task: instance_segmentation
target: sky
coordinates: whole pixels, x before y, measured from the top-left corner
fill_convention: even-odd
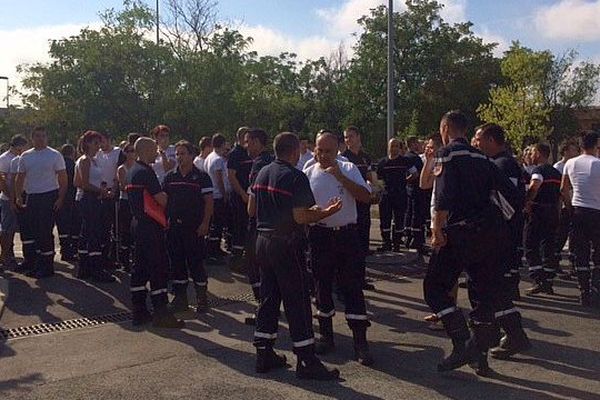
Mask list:
[[[474,25],[472,29],[487,42],[499,43],[495,53],[500,56],[513,40],[519,40],[526,46],[541,50],[549,49],[558,55],[572,48],[579,52],[580,58],[600,63],[600,0],[437,0],[445,5],[442,15],[449,22],[471,21]],[[232,24],[244,34],[254,38],[253,49],[261,55],[278,54],[283,51],[295,52],[302,59],[327,56],[342,43],[349,51],[356,40],[352,34],[360,30],[356,20],[378,5],[388,2],[384,0],[220,0],[217,7],[219,18]],[[113,7],[117,9],[122,8],[122,0],[0,0],[0,76],[8,76],[12,85],[18,85],[20,77],[16,71],[16,66],[22,63],[47,62],[48,40],[77,34],[82,27],[89,26],[93,27],[99,24],[98,12]],[[405,7],[403,1],[395,0],[395,9],[400,11]],[[0,99],[6,95],[5,85],[0,84]],[[146,0],[154,6],[155,0]]]

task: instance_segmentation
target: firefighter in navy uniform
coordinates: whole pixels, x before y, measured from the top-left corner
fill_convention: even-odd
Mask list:
[[[135,246],[135,261],[131,276],[130,287],[133,309],[133,325],[141,325],[151,321],[155,327],[174,328],[182,328],[185,323],[176,319],[168,308],[167,284],[168,276],[168,258],[165,243],[164,228],[160,223],[146,214],[145,207],[144,191],[159,205],[164,208],[167,203],[167,196],[162,190],[156,174],[150,165],[156,158],[157,150],[157,144],[151,139],[144,136],[136,140],[134,147],[137,155],[137,160],[133,167],[128,171],[127,179],[130,183],[127,187],[129,202],[133,219],[132,224]],[[146,285],[150,281],[150,294],[154,315],[150,314],[146,306],[147,289]]]
[[[553,294],[552,281],[556,273],[555,237],[559,225],[560,205],[561,194],[560,189],[562,174],[549,164],[550,147],[543,143],[537,143],[533,149],[532,160],[536,166],[532,171],[530,184],[527,190],[527,196],[525,209],[527,215],[524,232],[524,239],[525,255],[529,269],[530,277],[534,280],[535,284],[527,290],[528,295],[542,293]]]
[[[255,155],[249,177],[250,186],[254,183],[258,174],[263,168],[274,160],[274,156],[266,149],[268,138],[268,134],[263,130],[258,128],[254,128],[249,130],[246,134],[245,140],[248,145],[249,154]],[[256,219],[252,216],[248,218],[248,239],[246,249],[246,266],[248,279],[251,286],[255,301],[260,304],[260,275],[255,253],[256,251],[255,247],[257,235],[256,228]],[[255,324],[255,316],[245,318],[245,323],[251,325]]]
[[[256,254],[259,261],[261,281],[261,301],[257,315],[254,344],[257,349],[256,372],[261,373],[286,366],[286,358],[275,353],[272,348],[277,335],[281,301],[283,303],[293,344],[293,349],[298,359],[296,371],[296,376],[301,379],[331,380],[339,378],[339,370],[326,368],[315,355],[315,346],[309,290],[310,282],[307,278],[307,273],[302,250],[306,237],[302,225],[313,223],[336,213],[341,209],[341,201],[336,201],[324,209],[317,208],[306,175],[295,168],[300,156],[300,145],[298,137],[294,134],[285,132],[277,135],[274,141],[274,148],[277,159],[260,171],[251,189],[252,193],[249,199],[248,210],[250,216],[256,215],[257,231]]]
[[[425,233],[424,229],[425,223],[425,212],[426,208],[424,191],[419,186],[419,179],[420,173],[423,167],[423,162],[418,153],[421,144],[417,137],[412,136],[407,139],[407,147],[409,151],[405,155],[411,162],[413,166],[417,169],[417,173],[413,178],[409,180],[407,188],[407,205],[405,219],[406,247],[416,249],[419,253],[423,253],[423,248],[425,241]]]
[[[400,251],[400,245],[404,228],[404,220],[407,203],[407,179],[413,179],[413,175],[417,174],[417,170],[410,159],[401,155],[401,147],[402,143],[399,139],[393,138],[388,142],[388,156],[384,158],[378,163],[376,172],[378,179],[384,180],[385,190],[379,203],[380,221],[380,228],[383,241],[383,245],[377,250],[384,251],[388,251],[392,250],[396,252]],[[392,232],[392,219],[394,223],[394,228]]]
[[[504,268],[502,258],[510,246],[510,233],[502,212],[492,201],[491,193],[498,192],[512,205],[518,195],[514,186],[485,156],[469,145],[465,137],[468,126],[467,118],[458,111],[451,111],[443,116],[440,126],[440,132],[445,146],[437,152],[434,173],[435,177],[434,210],[432,228],[432,244],[437,262],[429,268],[424,283],[424,293],[426,302],[441,320],[448,335],[453,341],[453,352],[438,364],[438,371],[447,371],[469,364],[481,375],[488,375],[487,350],[497,344],[500,325],[507,333],[500,346],[491,350],[499,358],[507,358],[531,346],[522,328],[520,315],[502,284]],[[470,314],[471,335],[463,315],[450,294],[459,276],[464,269],[469,276],[469,298],[473,308]],[[499,314],[496,310],[506,310]]]
[[[508,286],[508,290],[513,294],[513,300],[520,299],[519,287],[520,277],[519,267],[521,267],[524,220],[523,210],[525,203],[525,172],[517,162],[514,156],[507,150],[506,145],[505,133],[502,127],[495,124],[485,124],[477,129],[475,139],[477,146],[509,179],[514,184],[518,191],[517,203],[515,209],[515,213],[509,224],[511,233],[512,245],[510,255],[507,259],[506,269],[504,273]]]
[[[178,167],[167,174],[164,180],[163,187],[167,197],[167,215],[169,226],[167,233],[167,239],[172,281],[171,281],[175,296],[171,304],[171,311],[176,312],[186,311],[188,307],[188,282],[190,277],[193,282],[197,300],[197,313],[205,312],[208,306],[207,301],[207,275],[204,267],[205,249],[205,238],[208,234],[213,209],[212,190],[212,182],[208,174],[197,169],[193,164],[195,151],[191,143],[183,140],[175,144],[175,153]]]
[[[232,259],[230,263],[233,268],[238,268],[242,260],[242,258],[247,239],[248,220],[247,209],[248,196],[247,191],[249,183],[249,176],[253,161],[246,148],[245,136],[249,129],[246,127],[241,127],[237,130],[236,137],[236,143],[234,147],[230,152],[227,161],[227,174],[232,190],[230,199],[230,204],[232,215]]]
[[[357,127],[353,126],[348,126],[344,132],[344,139],[347,149],[341,155],[358,167],[362,177],[366,181],[371,182],[371,167],[372,161],[370,156],[362,150],[362,145],[360,133]],[[357,202],[357,213],[358,217],[357,221],[359,238],[359,245],[361,249],[360,259],[363,272],[364,282],[363,289],[370,290],[375,290],[374,285],[366,281],[366,258],[369,253],[369,242],[371,221],[370,212],[371,204]]]

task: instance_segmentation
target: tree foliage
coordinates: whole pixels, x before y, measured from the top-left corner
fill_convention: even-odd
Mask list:
[[[301,60],[293,53],[285,52],[277,56],[260,55],[250,50],[253,40],[232,27],[220,24],[214,0],[165,0],[160,23],[161,42],[155,43],[155,12],[139,0],[125,0],[123,10],[110,9],[101,14],[103,23],[100,29],[86,28],[73,37],[50,41],[50,63],[20,66],[24,76],[23,110],[16,121],[9,122],[16,130],[26,125],[45,124],[51,129],[57,142],[72,141],[85,129],[108,130],[118,136],[134,131],[146,131],[156,123],[168,123],[176,136],[196,142],[199,137],[220,131],[230,136],[241,125],[261,126],[273,135],[286,129],[311,136],[322,127],[340,131],[350,123],[361,128],[367,149],[378,156],[385,153],[387,9],[381,5],[359,20],[361,30],[352,55],[347,55],[343,47],[316,60]],[[564,119],[564,109],[587,103],[595,91],[598,72],[594,64],[573,65],[574,53],[557,60],[548,52],[535,53],[524,49],[511,49],[502,62],[493,56],[494,44],[486,44],[472,32],[470,23],[449,24],[440,17],[441,4],[431,0],[408,0],[406,11],[394,13],[395,47],[395,124],[399,133],[424,136],[437,129],[439,118],[446,110],[459,108],[466,112],[474,123],[478,122],[477,107],[481,103],[480,115],[507,124],[509,130],[535,136],[543,133],[551,122]],[[0,129],[9,132],[6,121]]]

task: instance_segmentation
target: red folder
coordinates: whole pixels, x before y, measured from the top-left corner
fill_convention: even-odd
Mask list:
[[[145,214],[150,218],[159,224],[165,229],[168,227],[168,224],[164,209],[153,197],[146,188],[143,192],[144,210]]]

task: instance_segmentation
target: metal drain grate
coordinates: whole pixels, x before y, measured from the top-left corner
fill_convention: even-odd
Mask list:
[[[132,316],[131,312],[125,311],[124,312],[92,317],[87,317],[50,323],[43,323],[30,326],[4,329],[0,329],[0,340],[14,339],[41,335],[50,333],[54,333],[86,328],[107,324],[125,322],[131,320]],[[253,296],[252,292],[246,292],[230,297],[219,297],[209,296],[208,303],[210,307],[215,308],[237,303],[253,301]]]
[[[0,330],[0,338],[5,340],[45,334],[50,333],[79,329],[101,325],[108,323],[116,323],[125,321],[131,319],[131,315],[130,311],[106,315],[86,318],[81,318],[62,321],[54,323],[46,323],[23,327],[4,329]]]

